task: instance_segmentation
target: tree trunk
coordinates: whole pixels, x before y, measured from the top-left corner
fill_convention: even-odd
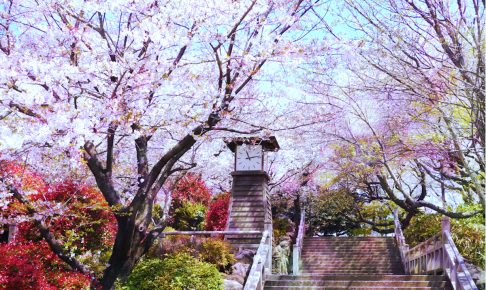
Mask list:
[[[147,229],[147,219],[151,216],[146,214],[135,219],[135,213],[130,216],[125,216],[117,217],[118,223],[118,229],[108,267],[105,269],[101,284],[103,290],[109,290],[114,289],[114,284],[117,278],[124,282],[126,280],[140,258],[145,254],[152,243],[152,239],[148,238],[145,230]]]
[[[293,220],[295,227],[294,235],[292,243],[294,244],[296,241],[299,229],[300,219],[301,213],[301,209],[300,194],[299,192],[296,196],[296,197],[294,200],[294,213]]]

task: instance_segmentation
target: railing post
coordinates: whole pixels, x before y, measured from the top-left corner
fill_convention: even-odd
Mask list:
[[[292,259],[292,275],[296,275],[300,274],[301,250],[302,251],[303,244],[303,240],[305,233],[305,208],[303,205],[301,208],[300,219],[300,221],[298,227],[298,232],[296,240],[296,242],[293,246]]]
[[[299,275],[300,273],[299,269],[300,257],[300,247],[294,244],[293,247],[293,254],[292,267],[292,271],[293,275]]]
[[[445,231],[450,232],[450,228],[451,226],[449,217],[443,217],[441,221],[442,231],[442,233],[447,232]]]
[[[269,253],[266,258],[264,267],[266,268],[265,275],[269,275],[272,274],[272,260],[273,250],[272,246],[273,236],[273,226],[271,222],[266,222],[264,225],[264,230],[268,232],[267,242],[266,244],[268,245],[269,249]]]
[[[444,216],[441,221],[441,241],[443,250],[442,253],[442,261],[443,263],[442,268],[446,271],[448,270],[446,266],[446,260],[448,259],[448,255],[446,247],[447,242],[446,233],[446,232],[450,232],[450,220],[449,218]],[[451,280],[451,284],[453,279],[454,278],[451,278],[456,276],[450,275]],[[452,270],[452,266],[450,270],[449,268],[450,273],[452,274],[453,268]]]

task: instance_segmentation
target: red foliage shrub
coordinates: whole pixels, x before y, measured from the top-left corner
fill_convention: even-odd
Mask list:
[[[230,193],[225,193],[218,196],[210,203],[209,208],[206,215],[206,224],[205,228],[209,231],[218,230],[225,230],[226,225],[228,217],[229,206],[230,198]]]
[[[52,220],[53,229],[64,236],[66,236],[68,230],[75,231],[79,237],[77,247],[80,249],[89,250],[101,249],[106,247],[111,248],[117,230],[116,220],[107,203],[100,192],[95,188],[66,181],[68,182],[59,183],[50,187],[46,196],[47,200],[65,204],[67,207],[62,216],[57,217]]]
[[[63,240],[67,241],[76,247],[76,253],[79,254],[88,250],[108,250],[112,246],[116,232],[116,221],[106,202],[99,191],[91,187],[68,181],[49,186],[45,193],[40,194],[37,198],[41,198],[45,201],[60,204],[62,208],[62,214],[56,214],[50,217],[47,221],[49,227],[55,234]],[[19,241],[40,241],[42,238],[33,224],[29,222],[24,222],[19,225]]]
[[[175,209],[181,206],[183,201],[188,201],[192,203],[200,203],[204,205],[204,206],[208,206],[211,200],[211,192],[207,187],[205,183],[201,178],[201,176],[193,173],[187,173],[183,178],[178,181],[172,194],[172,204]]]
[[[116,232],[116,220],[108,205],[99,191],[92,187],[67,181],[51,185],[46,185],[42,178],[24,167],[13,162],[0,161],[0,176],[7,185],[13,185],[25,199],[29,201],[39,215],[45,217],[44,221],[55,235],[72,254],[82,257],[82,261],[99,275],[108,261]],[[10,202],[2,209],[0,217],[7,221],[18,220],[21,215],[28,220],[18,224],[19,231],[15,244],[0,244],[0,289],[80,289],[90,284],[88,278],[72,270],[51,251],[30,219],[26,206],[9,196]]]
[[[27,167],[15,162],[4,160],[0,160],[0,178],[5,185],[9,185],[14,187],[25,197],[29,199],[37,199],[42,193],[46,191],[46,184],[41,176],[30,170]],[[0,203],[0,218],[7,220],[11,217],[22,215],[26,213],[26,207],[11,196],[9,196]],[[8,203],[8,207],[4,205]]]
[[[90,282],[89,278],[79,273],[69,270],[65,264],[51,251],[46,242],[31,242],[10,244],[0,243],[0,289],[5,290],[32,289],[40,289],[44,290],[59,289],[84,289],[89,286]]]
[[[30,170],[24,166],[19,163],[6,160],[0,160],[0,177],[6,181],[10,180],[14,182],[12,182],[17,188],[31,191],[39,193],[45,191],[46,184],[40,175]]]

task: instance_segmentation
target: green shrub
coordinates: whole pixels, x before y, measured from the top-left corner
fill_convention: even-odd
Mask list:
[[[202,262],[186,253],[180,253],[163,259],[146,259],[142,261],[136,266],[125,284],[121,289],[128,290],[165,290],[169,289],[178,290],[188,289],[203,290],[223,289],[223,281],[221,275],[215,266],[208,263]]]
[[[204,230],[204,221],[206,213],[206,208],[203,204],[199,203],[194,203],[186,201],[182,201],[182,206],[176,209],[174,213],[173,220],[173,224],[174,228],[184,231],[191,230]]]
[[[216,265],[220,269],[218,270],[224,271],[227,267],[235,262],[234,256],[230,252],[231,248],[230,244],[222,240],[210,238],[202,240],[199,246],[199,255],[200,259],[206,262]]]
[[[453,219],[451,221],[451,231],[454,242],[462,256],[469,262],[484,269],[485,236],[484,225],[476,223],[474,220],[464,219],[457,220]],[[413,247],[420,243],[441,232],[441,222],[442,216],[437,214],[419,214],[412,219],[410,224],[404,231],[405,238],[410,247]]]
[[[162,258],[175,255],[179,253],[185,253],[201,260],[202,261],[216,265],[220,271],[224,271],[228,269],[231,264],[235,262],[234,256],[231,253],[231,245],[225,241],[215,238],[210,238],[192,237],[184,235],[171,235],[164,238],[155,246],[149,252],[147,256],[151,258]]]

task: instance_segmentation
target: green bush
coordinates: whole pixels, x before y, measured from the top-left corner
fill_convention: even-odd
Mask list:
[[[227,267],[235,262],[234,256],[230,253],[231,247],[229,243],[218,239],[209,238],[202,240],[199,246],[199,258],[204,261],[215,265],[220,269],[218,270],[224,271]]]
[[[204,230],[204,221],[206,213],[206,208],[203,204],[199,203],[194,203],[186,201],[182,201],[182,206],[176,209],[174,213],[173,220],[173,226],[178,230],[186,231],[189,230]]]
[[[175,255],[181,253],[185,253],[201,260],[202,261],[216,265],[220,271],[224,271],[228,270],[229,266],[235,262],[234,256],[231,253],[231,247],[228,242],[215,238],[210,238],[192,237],[184,235],[171,235],[164,238],[155,246],[150,250],[147,256],[151,258],[162,258]]]
[[[160,259],[146,259],[142,261],[136,266],[125,284],[120,288],[124,290],[165,290],[169,289],[176,290],[184,290],[188,289],[201,290],[223,289],[223,281],[221,275],[215,266],[208,263],[202,262],[186,253],[180,253],[176,255],[170,256],[162,260]]]
[[[457,220],[453,219],[451,221],[451,231],[454,242],[462,256],[469,262],[484,269],[485,237],[485,229],[483,224],[477,224],[474,220],[464,219]],[[404,231],[405,238],[410,247],[413,247],[420,243],[441,232],[441,222],[442,216],[437,214],[419,214],[412,219],[410,224]]]

